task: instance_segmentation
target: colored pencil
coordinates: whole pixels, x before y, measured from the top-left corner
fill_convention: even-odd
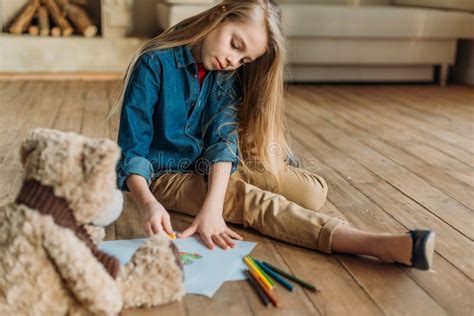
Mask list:
[[[297,283],[303,287],[308,289],[312,291],[319,291],[315,286],[307,282],[300,279],[295,276],[281,270],[264,261],[263,264],[268,267],[268,268],[281,275],[288,279],[293,281],[296,283]]]
[[[294,291],[295,289],[292,285],[279,275],[270,269],[261,262],[258,260],[254,259],[255,263],[264,271],[270,276],[273,278],[283,286],[289,290],[290,291]]]
[[[256,269],[255,265],[251,262],[249,258],[245,257],[244,256],[244,261],[247,265],[249,267],[250,271],[252,271],[257,275],[259,279],[261,279],[265,286],[268,290],[272,290],[273,288],[273,287],[261,273]]]
[[[246,256],[250,259],[250,260],[255,266],[258,271],[266,278],[269,283],[273,286],[275,285],[273,281],[271,279],[260,266],[256,263],[256,259],[255,259],[249,255]]]
[[[251,269],[249,272],[254,278],[257,282],[268,297],[274,306],[279,307],[281,306],[276,296],[273,292],[273,291],[268,289],[263,282],[263,280],[257,276],[256,271]]]
[[[260,298],[264,304],[266,306],[267,306],[271,303],[269,298],[267,296],[264,291],[254,278],[250,273],[248,270],[244,269],[244,273],[246,274],[247,278],[247,280],[257,293]]]

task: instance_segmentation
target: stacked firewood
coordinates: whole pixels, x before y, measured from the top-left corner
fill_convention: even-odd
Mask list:
[[[84,6],[87,2],[84,0],[30,0],[27,4],[14,20],[9,28],[9,32],[15,34],[19,34],[27,32],[32,35],[50,36],[69,36],[75,31],[87,37],[91,37],[95,36],[97,32],[97,28],[92,21]]]

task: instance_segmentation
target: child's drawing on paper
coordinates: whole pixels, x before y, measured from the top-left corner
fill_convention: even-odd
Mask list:
[[[199,254],[195,252],[193,253],[184,252],[180,252],[180,257],[183,264],[184,265],[188,265],[193,263],[193,260],[200,259],[203,257]]]

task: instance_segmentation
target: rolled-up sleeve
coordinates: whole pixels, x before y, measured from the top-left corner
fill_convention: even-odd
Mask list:
[[[203,155],[203,157],[209,167],[213,164],[219,162],[232,162],[231,174],[235,172],[240,161],[239,159],[238,136],[238,128],[239,122],[238,109],[237,107],[238,101],[232,104],[222,106],[216,114],[212,118],[207,129],[205,136],[205,144],[206,146]]]
[[[145,178],[149,185],[153,174],[153,168],[151,162],[147,159],[153,135],[153,117],[154,109],[158,101],[158,97],[160,89],[160,79],[161,69],[158,61],[152,56],[144,54],[138,60],[132,72],[125,91],[121,113],[118,137],[118,143],[122,150],[122,155],[117,167],[117,183],[119,188],[124,191],[129,190],[126,184],[127,177],[132,174],[136,174]]]

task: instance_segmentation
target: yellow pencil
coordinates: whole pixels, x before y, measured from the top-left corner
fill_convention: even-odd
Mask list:
[[[250,255],[245,256],[248,258],[249,258],[250,261],[254,266],[265,278],[270,284],[273,288],[274,284],[274,283],[266,273],[260,267]]]
[[[176,238],[176,234],[174,233],[170,233],[172,234],[167,234],[170,239],[175,240]]]
[[[244,257],[244,262],[246,263],[250,270],[254,272],[266,287],[268,290],[272,290],[273,288],[273,287],[261,273],[260,273],[249,259],[250,258]]]

